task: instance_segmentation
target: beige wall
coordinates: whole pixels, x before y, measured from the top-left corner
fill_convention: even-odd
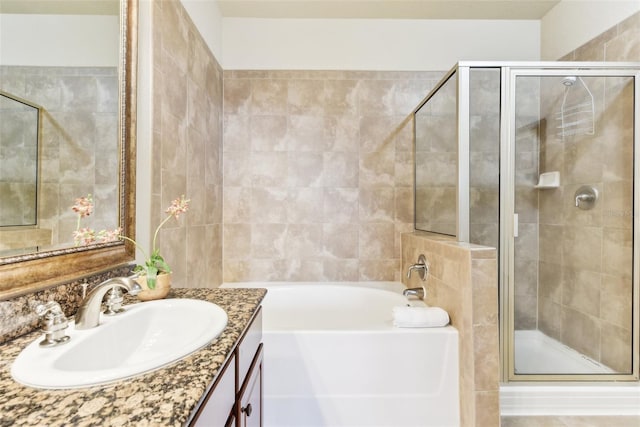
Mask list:
[[[224,281],[287,280],[323,281],[400,280],[400,233],[413,229],[413,159],[412,153],[413,127],[409,114],[442,74],[440,73],[321,71],[225,71],[224,90]]]
[[[404,275],[402,281],[408,287],[425,286],[427,292],[426,299],[427,304],[444,308],[450,314],[451,324],[459,331],[460,397],[461,426],[466,427],[475,426],[480,427],[499,426],[499,355],[498,332],[498,290],[496,249],[456,242],[451,238],[440,235],[417,231],[415,232],[402,234],[402,271],[408,271],[408,267],[417,261],[419,255],[424,254],[429,265],[429,273],[426,283],[420,280],[419,275],[415,274],[409,280]]]
[[[181,217],[179,222],[170,221],[160,234],[160,246],[162,254],[173,269],[173,285],[180,287],[215,287],[221,283],[222,275],[221,223],[222,219],[222,69],[205,44],[180,2],[176,1],[154,1],[151,6],[152,18],[153,56],[152,82],[153,105],[151,154],[151,213],[148,225],[151,235],[163,217],[172,200],[183,194],[191,199],[191,210]]]
[[[637,12],[628,18],[613,26],[599,35],[561,58],[561,60],[592,61],[614,61],[635,62],[640,61],[640,12]]]
[[[238,70],[365,70],[388,71],[435,71],[448,70],[459,60],[535,61],[540,59],[540,20],[477,19],[331,19],[293,18],[285,19],[224,17],[222,30],[223,68]],[[361,15],[359,8],[365,7],[356,3],[351,3],[355,14]],[[371,12],[379,3],[367,9]]]
[[[584,0],[580,1],[572,0],[562,0],[551,9],[540,21],[541,28],[540,32],[541,56],[542,61],[554,60],[578,48],[627,18],[640,11],[640,3],[636,0]]]

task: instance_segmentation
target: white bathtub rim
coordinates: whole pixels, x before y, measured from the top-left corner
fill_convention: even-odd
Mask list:
[[[583,384],[579,385],[555,384],[533,384],[512,383],[500,385],[500,410],[501,416],[598,416],[640,416],[640,383]]]
[[[325,282],[311,281],[253,281],[251,282],[224,282],[219,286],[222,288],[260,288],[283,287],[314,286],[343,286],[361,288],[371,288],[385,290],[400,294],[406,288],[401,282],[389,281],[364,281],[360,282],[352,281],[329,281]]]
[[[445,329],[447,333],[457,333],[457,329],[449,324],[443,327],[421,328],[398,328],[393,323],[392,306],[407,305],[422,307],[426,306],[424,301],[414,297],[404,297],[401,291],[407,288],[400,282],[378,281],[366,282],[224,282],[220,288],[266,288],[268,292],[263,303],[271,308],[274,297],[277,305],[299,301],[302,305],[311,304],[311,310],[305,313],[313,315],[315,311],[314,303],[320,294],[324,296],[326,292],[333,292],[336,298],[346,297],[345,301],[349,301],[353,298],[360,298],[364,301],[371,297],[376,304],[381,301],[386,305],[386,298],[393,298],[395,302],[390,302],[386,312],[377,312],[384,317],[374,316],[374,319],[360,319],[350,324],[345,329],[339,321],[335,324],[331,321],[324,327],[317,327],[324,322],[318,319],[310,318],[311,327],[305,322],[289,326],[290,321],[275,317],[272,319],[273,314],[266,315],[263,319],[263,332],[323,333],[327,332],[347,334],[352,333],[370,333],[381,332],[407,334],[417,334],[429,329],[433,334],[439,329]],[[293,291],[297,298],[302,298],[288,301],[284,295],[289,295],[289,291]],[[336,313],[331,313],[334,319],[340,319],[345,312],[341,310]],[[326,309],[322,302],[319,307]],[[310,291],[305,294],[305,287]]]

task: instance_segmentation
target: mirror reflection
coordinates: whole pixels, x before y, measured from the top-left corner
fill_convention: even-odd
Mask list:
[[[10,227],[33,226],[37,224],[37,203],[38,159],[40,107],[0,91],[0,198],[3,202],[0,206],[0,227]]]
[[[0,228],[0,257],[50,250],[74,246],[74,232],[78,226],[77,217],[71,208],[76,198],[91,196],[96,206],[92,216],[84,219],[83,226],[96,229],[113,228],[119,225],[120,149],[119,140],[119,53],[120,29],[118,1],[78,2],[75,8],[64,2],[15,2],[1,1],[0,28],[0,90],[13,97],[41,107],[38,129],[40,133],[40,148],[30,154],[32,167],[23,167],[26,160],[11,156],[0,155],[0,198],[15,207],[11,201],[29,199],[38,204],[19,209],[30,220],[20,223],[3,222]],[[11,141],[21,134],[18,121],[2,119],[2,128],[9,131],[0,133],[0,147],[14,146],[22,142]],[[16,181],[29,181],[30,187],[15,185]]]

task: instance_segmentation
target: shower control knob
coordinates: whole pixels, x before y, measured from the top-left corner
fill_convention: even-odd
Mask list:
[[[575,206],[583,210],[588,210],[593,208],[598,198],[598,191],[594,187],[588,186],[582,186],[574,193]]]

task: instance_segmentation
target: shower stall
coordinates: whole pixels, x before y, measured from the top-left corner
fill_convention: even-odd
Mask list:
[[[451,235],[461,241],[499,248],[499,268],[502,382],[541,381],[639,381],[639,277],[640,151],[635,147],[640,141],[640,64],[571,62],[528,63],[460,62],[444,76],[414,112],[415,140],[415,229]]]

